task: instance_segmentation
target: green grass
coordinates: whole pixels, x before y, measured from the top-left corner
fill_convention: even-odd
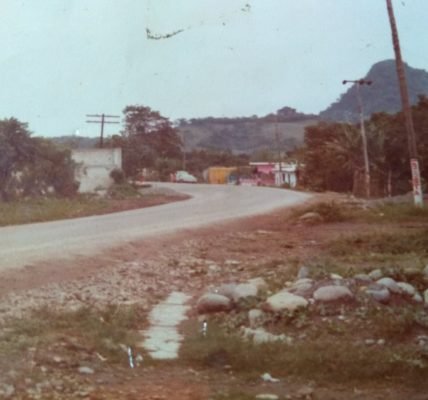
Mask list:
[[[359,255],[375,254],[388,255],[416,254],[424,257],[428,256],[428,228],[410,231],[394,232],[393,233],[383,232],[379,232],[364,234],[351,235],[334,241],[329,244],[329,253],[334,256],[343,256],[348,254]]]
[[[50,347],[52,343],[60,343],[66,340],[66,348],[74,348],[75,356],[78,357],[77,352],[82,349],[93,354],[97,352],[108,359],[110,363],[126,362],[126,357],[119,345],[134,346],[141,337],[136,331],[144,328],[146,317],[146,312],[136,306],[111,306],[101,311],[85,307],[73,312],[66,312],[48,308],[35,309],[30,316],[22,319],[10,319],[4,324],[5,328],[0,336],[0,351],[3,355],[14,354],[18,358],[20,353],[25,353],[30,347],[37,347],[45,350]]]
[[[323,327],[306,340],[297,340],[291,345],[279,343],[269,343],[257,345],[247,342],[235,334],[228,335],[218,326],[211,324],[209,333],[205,338],[196,333],[185,340],[181,353],[182,359],[189,364],[212,369],[223,369],[226,365],[242,377],[253,379],[268,371],[274,376],[282,377],[287,376],[296,376],[306,379],[316,379],[320,381],[332,381],[340,383],[384,381],[386,379],[396,379],[417,386],[426,385],[426,375],[428,371],[428,364],[415,349],[400,343],[378,347],[374,349],[360,341],[356,341],[354,335],[354,329],[346,330],[346,326],[338,329]]]

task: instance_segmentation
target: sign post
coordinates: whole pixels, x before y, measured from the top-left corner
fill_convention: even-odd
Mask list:
[[[418,159],[412,158],[410,161],[411,166],[412,182],[414,201],[415,205],[422,207],[423,205],[423,196],[420,175],[419,164]]]

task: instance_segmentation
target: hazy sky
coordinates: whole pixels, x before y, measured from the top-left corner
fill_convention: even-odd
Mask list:
[[[344,79],[356,79],[365,75],[373,63],[394,57],[385,0],[0,0],[0,118],[13,116],[27,123],[34,134],[48,136],[72,134],[78,129],[82,135],[97,136],[99,126],[85,124],[85,113],[120,114],[126,105],[137,104],[147,105],[172,119],[211,116],[234,116],[265,115],[287,105],[307,113],[317,113],[336,100],[345,89],[340,82]],[[393,0],[404,58],[412,67],[428,69],[428,0]],[[160,40],[148,39],[146,32],[147,27],[154,36],[171,34],[182,29],[182,33]],[[118,131],[118,126],[109,126],[107,133]]]

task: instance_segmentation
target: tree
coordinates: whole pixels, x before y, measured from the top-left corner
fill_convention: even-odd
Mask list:
[[[170,121],[159,113],[145,106],[134,105],[125,107],[123,112],[125,117],[125,127],[122,133],[121,144],[123,155],[123,169],[128,176],[135,176],[143,168],[158,168],[162,169],[162,176],[165,177],[172,171],[176,163],[168,163],[158,161],[160,160],[174,160],[181,159],[182,153],[182,143],[177,131],[172,125]],[[118,142],[117,137],[114,141]]]
[[[32,138],[27,125],[14,118],[0,120],[0,200],[7,201],[22,196],[33,196],[45,194],[50,191],[63,196],[69,196],[76,193],[78,185],[74,180],[74,165],[69,150],[61,150],[48,140],[39,138]]]

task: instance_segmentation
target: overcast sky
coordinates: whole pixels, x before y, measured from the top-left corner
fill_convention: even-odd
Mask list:
[[[77,129],[81,135],[97,136],[99,126],[85,124],[85,113],[120,114],[126,105],[137,104],[149,106],[172,119],[211,116],[234,116],[265,115],[287,105],[307,113],[318,113],[338,98],[345,89],[340,82],[344,79],[356,79],[365,75],[375,62],[394,57],[385,0],[0,0],[0,118],[13,116],[27,123],[35,135],[53,136],[74,134]],[[393,0],[404,58],[411,66],[428,70],[428,0]],[[160,40],[148,39],[146,28],[153,37],[171,36]],[[108,127],[107,134],[118,130],[117,125]]]

